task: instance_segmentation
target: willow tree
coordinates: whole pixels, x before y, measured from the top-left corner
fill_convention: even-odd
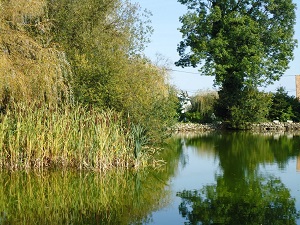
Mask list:
[[[29,104],[34,102],[43,103],[45,102],[55,104],[60,103],[62,99],[70,95],[70,88],[67,82],[67,78],[70,74],[69,66],[63,53],[55,49],[50,43],[51,36],[50,33],[51,21],[48,20],[45,9],[46,1],[9,0],[11,1],[0,1],[0,99],[0,110],[5,108],[12,102],[25,102]]]
[[[183,39],[178,46],[178,50],[180,58],[175,65],[185,67],[190,66],[195,67],[200,66],[202,74],[215,76],[215,84],[220,87],[219,95],[218,114],[221,118],[231,120],[233,116],[232,111],[233,108],[243,110],[243,103],[248,100],[242,97],[254,95],[247,92],[257,92],[257,88],[263,86],[270,84],[280,78],[288,67],[288,63],[293,59],[293,50],[296,45],[296,41],[293,37],[294,33],[295,17],[295,11],[296,5],[290,0],[229,0],[225,1],[221,0],[177,0],[188,7],[188,12],[180,18],[182,26],[180,30],[183,36]],[[255,114],[257,107],[253,107],[256,108],[250,114]]]

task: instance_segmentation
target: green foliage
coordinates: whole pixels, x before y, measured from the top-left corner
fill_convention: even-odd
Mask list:
[[[212,114],[214,113],[214,106],[218,98],[218,96],[217,92],[209,91],[201,91],[191,97],[191,101],[192,107],[186,114],[186,117],[189,121],[194,122],[203,122],[201,123],[213,122]]]
[[[285,122],[288,120],[292,120],[295,122],[299,122],[300,120],[300,104],[299,100],[292,96],[289,96],[288,94],[283,87],[277,88],[277,92],[272,95],[272,103],[268,117],[269,120],[279,120],[283,122]]]
[[[201,59],[205,61],[204,68],[205,74],[216,75],[216,84],[222,84],[230,74],[230,71],[243,82],[256,86],[266,82],[271,82],[283,73],[287,69],[289,60],[291,60],[296,42],[293,38],[295,19],[295,5],[292,0],[284,1],[273,1],[265,0],[257,2],[251,1],[224,1],[218,0],[211,4],[204,1],[188,0],[179,0],[180,3],[187,5],[189,10],[186,15],[182,16],[180,20],[183,24],[180,30],[183,35],[184,39],[180,44],[178,50],[181,58],[176,64],[179,66],[195,66],[201,63]],[[191,52],[185,52],[190,48]]]
[[[139,159],[141,154],[142,147],[147,144],[148,140],[147,136],[146,135],[145,129],[140,125],[132,125],[130,130],[131,134],[131,139],[133,143],[134,153],[134,157],[137,159]]]
[[[177,99],[175,95],[175,90],[167,84],[167,78],[166,69],[164,68],[153,65],[148,61],[140,58],[141,59],[132,60],[128,66],[123,69],[122,74],[124,75],[117,76],[112,83],[108,85],[110,97],[109,102],[111,107],[123,113],[125,119],[129,118],[132,124],[139,124],[145,128],[151,141],[159,141],[161,138],[162,132],[174,122],[176,117],[176,107]]]
[[[183,35],[184,40],[180,42],[178,49],[179,54],[181,58],[175,65],[184,67],[202,65],[201,70],[204,75],[210,75],[215,76],[215,84],[222,86],[219,94],[221,103],[226,107],[219,107],[219,116],[225,120],[232,120],[231,108],[240,108],[241,100],[244,94],[248,94],[243,89],[255,89],[259,87],[277,81],[288,67],[288,63],[293,57],[293,50],[298,42],[293,38],[295,21],[296,20],[295,9],[296,5],[292,3],[292,0],[284,1],[272,1],[268,0],[258,1],[225,1],[219,0],[213,1],[179,0],[179,2],[187,6],[189,11],[180,18],[182,25],[180,30]]]
[[[71,73],[69,64],[67,61],[64,53],[45,43],[49,35],[49,30],[51,23],[45,18],[45,1],[36,1],[15,0],[11,1],[1,1],[0,14],[0,25],[1,29],[0,36],[0,49],[2,49],[0,53],[0,109],[6,108],[13,102],[26,102],[29,104],[32,102],[52,104],[60,104],[64,101],[70,101],[71,91],[70,83]]]
[[[230,126],[233,128],[243,129],[247,129],[253,123],[266,121],[266,118],[268,114],[271,103],[271,96],[263,92],[259,92],[258,90],[252,89],[243,90],[241,97],[239,100],[238,104],[236,104],[229,109],[231,115],[230,118]]]
[[[139,124],[146,129],[152,141],[158,137],[155,133],[166,128],[175,116],[175,107],[173,101],[173,95],[167,82],[167,71],[165,66],[158,66],[143,57],[141,53],[148,41],[148,36],[152,31],[149,20],[150,12],[142,11],[138,4],[133,4],[128,1],[112,0],[99,1],[89,0],[82,3],[76,1],[60,0],[58,1],[49,1],[50,15],[56,21],[53,31],[55,35],[55,41],[59,42],[66,53],[71,65],[74,76],[74,91],[75,99],[84,104],[104,109],[110,108],[122,113],[124,119],[130,118],[132,124]]]
[[[116,83],[120,76],[128,76],[127,72],[134,63],[136,55],[139,55],[147,41],[147,35],[151,33],[151,29],[148,25],[149,21],[147,12],[143,13],[138,4],[132,4],[127,1],[114,0],[96,1],[90,0],[83,2],[79,2],[66,0],[60,1],[48,1],[50,17],[56,22],[52,32],[55,34],[55,41],[60,43],[68,58],[71,62],[72,69],[74,73],[74,87],[75,97],[82,103],[96,105],[103,108],[112,106],[111,100],[113,93],[112,88],[119,88]],[[145,17],[139,17],[139,13]]]

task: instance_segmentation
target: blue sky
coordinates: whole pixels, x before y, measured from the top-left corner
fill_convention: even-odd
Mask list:
[[[156,57],[156,54],[161,54],[170,61],[172,70],[173,70],[170,74],[170,82],[180,89],[186,91],[191,95],[200,90],[214,89],[213,84],[214,77],[208,76],[202,76],[198,73],[197,69],[176,67],[174,64],[179,58],[177,51],[177,45],[182,39],[181,34],[178,30],[182,24],[179,21],[179,17],[186,13],[186,7],[177,2],[177,0],[134,0],[139,3],[142,8],[145,8],[151,11],[153,15],[151,18],[152,22],[152,27],[154,28],[154,32],[151,37],[151,42],[148,46],[145,51],[146,56],[155,61]],[[273,85],[268,86],[264,91],[271,91],[275,92],[277,87],[281,86],[285,87],[289,94],[295,96],[295,75],[300,73],[299,63],[300,61],[300,51],[299,47],[294,50],[294,59],[290,64],[290,69],[288,69],[283,77]],[[295,28],[295,37],[298,41],[300,46],[300,0],[295,0],[293,1],[299,5],[296,13],[297,17],[297,22]]]

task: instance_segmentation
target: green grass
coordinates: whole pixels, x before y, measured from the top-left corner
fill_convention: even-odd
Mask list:
[[[28,105],[16,104],[4,114],[0,115],[0,168],[6,168],[14,170],[35,168],[40,169],[57,167],[95,170],[106,170],[112,168],[130,168],[139,165],[146,165],[145,160],[149,162],[153,151],[147,151],[139,157],[139,163],[134,156],[135,141],[133,136],[127,125],[122,123],[122,119],[120,114],[113,111],[102,112],[80,106],[67,106],[59,108],[43,106],[37,107],[30,107]]]

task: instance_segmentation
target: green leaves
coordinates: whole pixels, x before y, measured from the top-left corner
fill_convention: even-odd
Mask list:
[[[200,71],[205,75],[210,75],[215,76],[215,84],[221,86],[220,100],[231,107],[240,108],[242,101],[236,101],[237,96],[243,97],[243,89],[256,88],[270,84],[279,79],[280,77],[288,67],[289,62],[293,56],[293,50],[298,42],[293,38],[295,21],[295,5],[291,0],[285,1],[281,0],[245,1],[223,1],[219,0],[213,1],[202,1],[190,0],[188,1],[178,1],[188,7],[188,12],[180,18],[182,25],[181,31],[184,40],[179,43],[178,51],[180,58],[175,64],[182,67],[193,66],[201,66]],[[220,116],[224,118],[231,118],[230,109],[219,111]],[[229,88],[235,86],[234,90]]]
[[[288,95],[288,91],[287,93],[284,88],[281,87],[277,89],[277,91],[272,96],[272,103],[270,109],[270,111],[268,117],[269,120],[280,120],[281,122],[285,122],[288,120],[292,120],[296,122],[298,122],[300,117],[298,116],[300,116],[299,111],[300,113],[300,105],[299,101],[295,97],[291,96]]]

